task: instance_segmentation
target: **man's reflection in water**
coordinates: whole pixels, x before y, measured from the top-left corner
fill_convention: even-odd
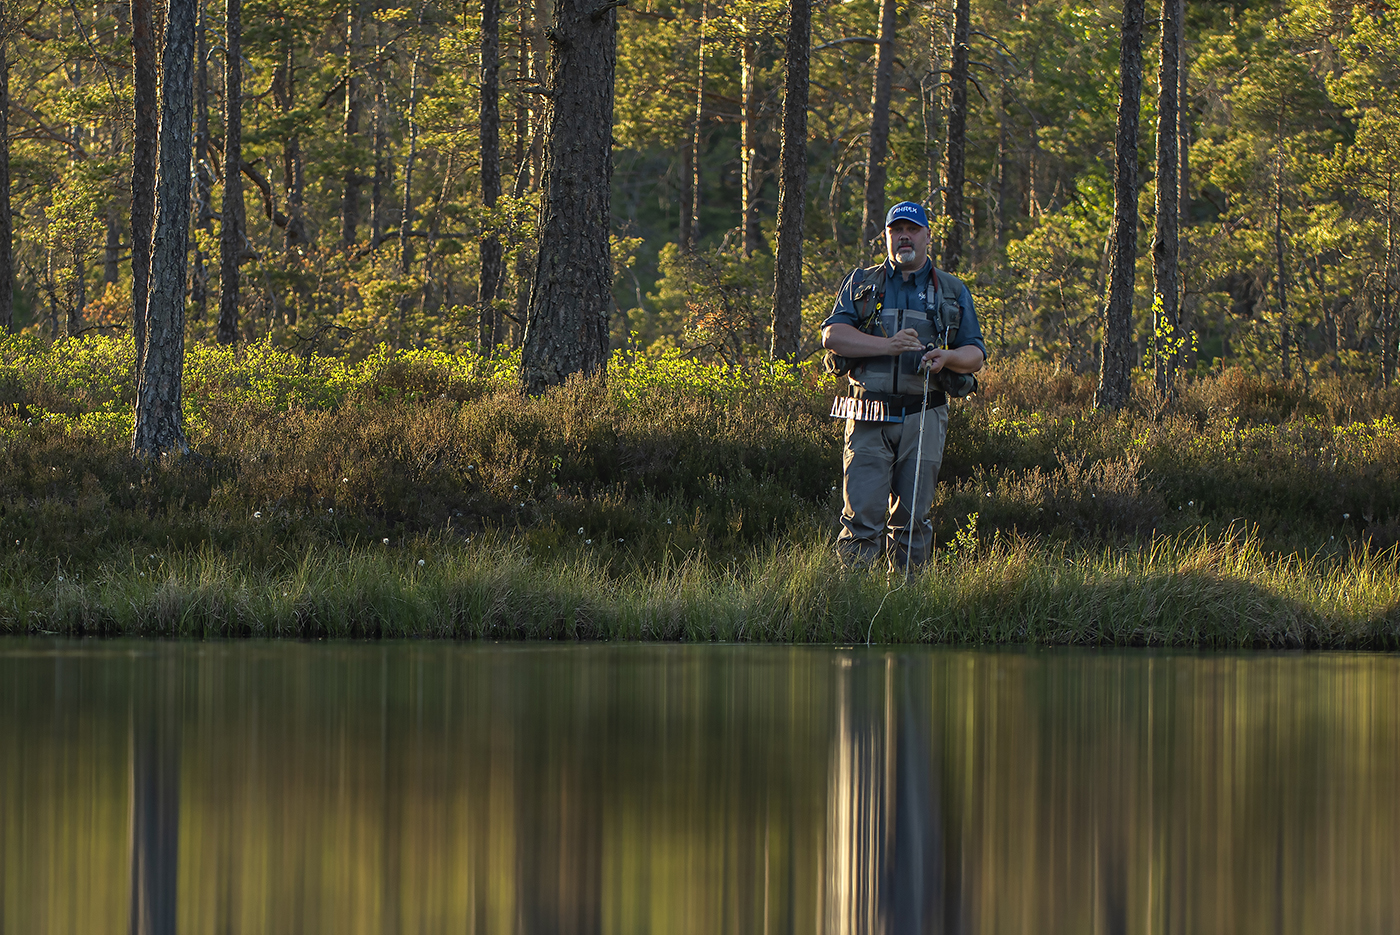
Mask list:
[[[913,677],[908,660],[851,653],[837,660],[836,709],[828,784],[828,821],[825,883],[826,931],[832,935],[873,935],[917,933],[952,933],[958,931],[957,883],[947,877],[957,863],[945,860],[945,838],[951,833],[942,798],[937,740],[933,732],[929,679]]]
[[[180,696],[178,670],[173,662],[139,658],[132,660],[135,667],[129,721],[131,767],[130,786],[131,845],[130,850],[130,905],[129,928],[131,935],[173,935],[176,929],[182,723],[183,713]]]

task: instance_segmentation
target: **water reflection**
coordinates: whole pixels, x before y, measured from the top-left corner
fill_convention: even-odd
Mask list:
[[[694,647],[73,643],[0,640],[0,932],[959,933],[1400,932],[1400,659],[1357,655],[1226,656]]]

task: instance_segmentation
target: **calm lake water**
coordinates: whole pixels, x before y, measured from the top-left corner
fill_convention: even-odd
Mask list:
[[[1400,931],[1400,657],[1362,654],[1210,655],[1133,652],[898,650],[723,646],[79,642],[0,639],[0,934],[124,932],[243,933],[1392,933]]]

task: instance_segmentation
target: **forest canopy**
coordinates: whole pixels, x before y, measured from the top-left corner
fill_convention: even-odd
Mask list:
[[[501,354],[519,346],[533,277],[546,143],[551,10],[545,0],[495,5],[499,74],[483,82],[483,4],[360,0],[245,0],[233,43],[223,0],[205,0],[199,7],[186,332],[192,340],[216,338],[224,192],[225,52],[240,49],[243,188],[247,197],[237,338],[361,358],[379,345]],[[1181,40],[1180,323],[1180,367],[1187,374],[1233,364],[1287,379],[1346,373],[1387,384],[1395,380],[1400,289],[1400,33],[1384,0],[1327,3],[1188,0]],[[635,0],[618,8],[612,187],[613,345],[651,354],[671,348],[736,364],[768,356],[789,5],[768,0]],[[1081,374],[1098,369],[1109,261],[1122,5],[1071,0],[975,0],[967,5],[965,135],[959,275],[972,286],[992,356],[1026,355]],[[132,315],[133,36],[129,4],[19,0],[2,6],[15,329],[56,337],[128,332]],[[862,229],[881,7],[877,0],[812,4],[799,358],[816,353],[820,323],[843,276],[876,256]],[[947,234],[958,0],[895,4],[884,199],[925,203],[937,236]],[[1143,31],[1138,264],[1131,328],[1138,367],[1160,354],[1152,270],[1160,10],[1149,5]],[[499,78],[498,166],[483,173],[482,93]],[[485,242],[500,244],[499,287],[482,292],[480,280]]]

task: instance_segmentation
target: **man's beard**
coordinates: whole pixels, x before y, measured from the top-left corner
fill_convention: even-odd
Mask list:
[[[897,261],[902,264],[910,263],[917,257],[917,251],[911,246],[903,245],[896,248],[895,255]]]

